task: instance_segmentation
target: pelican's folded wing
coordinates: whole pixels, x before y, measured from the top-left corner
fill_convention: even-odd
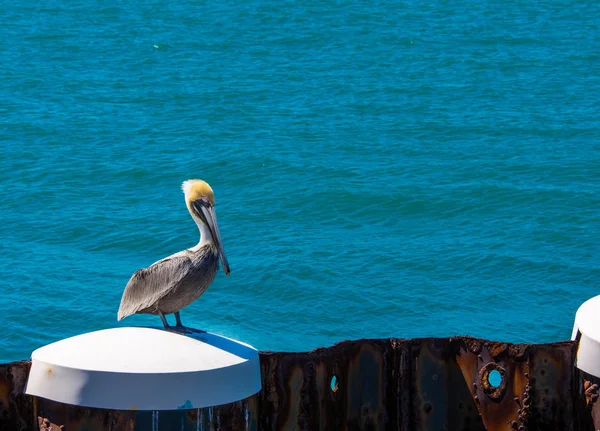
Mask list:
[[[141,310],[143,310],[153,305],[180,282],[192,265],[191,259],[184,255],[174,255],[161,260],[147,268],[140,269],[133,274],[126,287],[123,294],[118,313],[118,321]]]

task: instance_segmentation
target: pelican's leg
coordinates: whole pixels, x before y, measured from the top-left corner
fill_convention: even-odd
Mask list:
[[[169,329],[170,327],[165,317],[163,312],[159,311],[158,310],[158,315],[159,315],[161,319],[165,329]]]
[[[176,326],[179,327],[183,327],[180,317],[180,315],[179,311],[178,311],[174,313],[176,320]]]

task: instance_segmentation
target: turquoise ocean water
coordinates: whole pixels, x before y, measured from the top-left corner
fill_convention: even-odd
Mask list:
[[[184,205],[180,184],[187,178],[203,178],[214,187],[222,236],[231,267],[230,278],[221,273],[204,296],[182,312],[183,323],[246,341],[259,349],[306,350],[345,339],[468,335],[515,342],[544,342],[569,339],[577,306],[600,291],[600,5],[596,2],[473,2],[466,8],[447,2],[270,2],[258,1],[223,3],[160,0],[119,2],[20,0],[0,8],[0,240],[1,312],[0,361],[26,359],[36,347],[71,335],[121,325],[161,325],[158,316],[132,316],[117,324],[116,315],[122,292],[132,272],[167,255],[196,244],[199,235]]]

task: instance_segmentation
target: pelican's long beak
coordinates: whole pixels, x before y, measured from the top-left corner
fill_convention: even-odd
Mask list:
[[[223,269],[226,275],[230,275],[230,270],[226,255],[223,246],[218,225],[214,207],[207,202],[202,200],[194,202],[199,214],[203,216],[205,222],[210,232],[218,252],[219,257],[221,261]]]

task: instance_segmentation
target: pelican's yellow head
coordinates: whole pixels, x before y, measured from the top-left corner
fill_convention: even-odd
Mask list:
[[[182,183],[182,189],[185,195],[186,203],[189,209],[192,202],[204,198],[213,206],[215,205],[214,193],[212,189],[209,184],[204,181],[200,180],[188,180]]]
[[[186,205],[190,213],[200,229],[201,237],[200,244],[205,243],[213,243],[219,256],[226,275],[229,275],[230,271],[227,259],[224,251],[214,208],[215,202],[214,193],[209,184],[201,180],[188,180],[182,183],[182,189],[185,195]]]

